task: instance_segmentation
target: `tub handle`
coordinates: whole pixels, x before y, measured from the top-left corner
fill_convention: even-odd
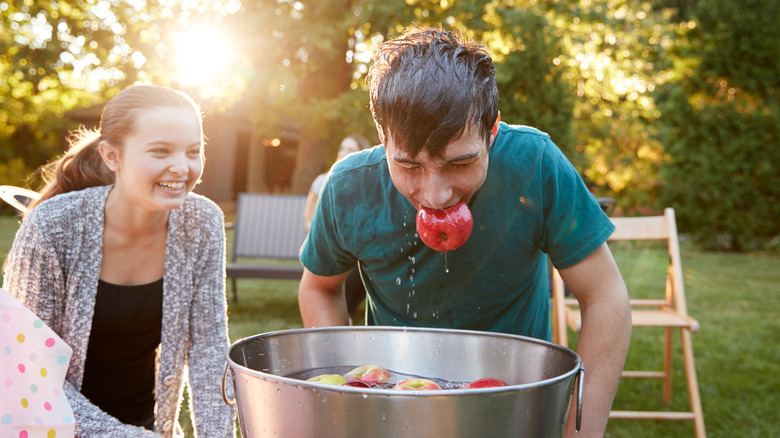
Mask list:
[[[226,390],[226,383],[229,365],[230,364],[226,363],[224,372],[222,377],[221,384],[221,392],[223,401],[228,405],[232,405],[236,404],[235,398],[231,400],[228,398]]]
[[[577,389],[576,412],[576,431],[579,432],[581,428],[582,406],[583,395],[584,377],[585,371],[583,366],[579,370],[577,380]]]

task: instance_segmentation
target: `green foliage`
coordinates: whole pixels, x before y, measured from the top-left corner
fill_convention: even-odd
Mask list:
[[[749,1],[738,4],[724,0],[705,1],[696,11],[699,24],[689,35],[679,54],[682,60],[679,79],[661,90],[656,98],[663,112],[664,128],[659,134],[672,160],[663,169],[664,186],[662,202],[676,208],[681,231],[688,231],[708,247],[732,250],[754,250],[780,234],[780,147],[780,44],[780,29],[776,25],[780,8],[776,3]]]
[[[556,61],[563,50],[558,33],[541,11],[533,11],[525,9],[503,8],[496,10],[495,22],[484,36],[496,64],[502,119],[509,123],[530,125],[549,133],[557,144],[573,158],[575,154],[572,121],[573,106],[570,87],[564,78],[564,68]]]
[[[352,0],[241,2],[127,2],[120,0],[91,2],[28,0],[2,3],[0,15],[0,159],[21,158],[27,172],[62,152],[64,131],[76,127],[63,116],[68,110],[102,102],[130,83],[140,80],[175,86],[180,79],[176,62],[178,40],[182,32],[206,24],[231,40],[235,56],[212,89],[187,89],[213,112],[243,98],[253,109],[247,117],[254,125],[252,145],[278,136],[279,123],[302,126],[298,146],[292,192],[305,192],[313,177],[331,165],[336,147],[344,136],[357,132],[375,140],[364,82],[372,49],[381,41],[398,36],[410,24],[458,29],[471,39],[485,43],[496,60],[502,117],[506,122],[532,125],[550,133],[597,195],[615,197],[622,213],[676,206],[682,229],[727,249],[748,249],[780,233],[770,222],[777,214],[777,135],[780,89],[780,3],[761,0],[593,0],[574,2],[555,0],[398,1]]]
[[[663,9],[654,9],[649,2],[607,1],[579,2],[570,8],[569,15],[560,11],[556,19],[564,32],[563,43],[566,50],[561,56],[561,62],[569,68],[565,77],[577,95],[574,99],[574,129],[577,151],[586,157],[586,163],[580,168],[586,181],[600,196],[612,195],[624,211],[654,206],[660,185],[658,173],[665,157],[663,147],[653,136],[659,114],[650,95],[656,85],[662,83],[665,70],[669,67],[666,57],[666,49],[674,39],[674,26],[668,18],[670,11]]]

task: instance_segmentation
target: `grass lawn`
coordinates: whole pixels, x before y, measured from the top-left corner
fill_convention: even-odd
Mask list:
[[[780,257],[776,255],[754,254],[706,253],[684,245],[682,254],[689,313],[700,321],[701,330],[692,337],[708,437],[762,437],[777,436],[780,429],[780,347]],[[232,341],[263,332],[301,327],[297,304],[297,281],[239,280],[239,303],[229,302],[230,336]],[[660,381],[623,381],[615,401],[615,409],[656,409],[685,410],[688,406],[680,353],[676,353],[674,360],[675,377],[671,406],[663,406]],[[614,252],[630,290],[639,293],[659,275],[663,277],[663,259],[658,249],[651,247],[635,248],[615,247]],[[607,429],[607,437],[693,437],[693,422],[684,421],[612,420]],[[634,329],[627,368],[638,368],[640,363],[651,362],[650,366],[660,366],[660,332]],[[0,257],[4,257],[11,243],[16,227],[15,217],[0,217]],[[181,423],[189,430],[187,409]],[[361,321],[360,315],[354,315],[352,320]],[[570,333],[572,343],[577,338]],[[674,340],[679,346],[679,335]]]

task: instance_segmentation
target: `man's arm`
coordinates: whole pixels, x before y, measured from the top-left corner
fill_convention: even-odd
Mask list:
[[[342,326],[349,325],[349,317],[344,292],[344,283],[350,272],[334,276],[319,276],[304,268],[304,272],[299,287],[298,301],[304,327]]]
[[[629,345],[631,332],[631,315],[626,287],[607,244],[603,245],[573,267],[560,270],[561,275],[568,288],[579,302],[582,314],[582,326],[577,345],[577,351],[583,361],[585,369],[583,400],[582,427],[578,437],[603,437],[606,427],[609,413],[620,379]],[[575,405],[569,411],[565,437],[575,437]]]

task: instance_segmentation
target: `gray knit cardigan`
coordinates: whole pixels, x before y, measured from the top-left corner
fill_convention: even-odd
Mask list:
[[[228,343],[225,286],[225,237],[222,211],[212,201],[191,193],[181,207],[170,212],[164,262],[162,334],[157,366],[156,433],[122,423],[99,409],[80,393],[102,259],[104,208],[111,186],[101,186],[56,196],[42,203],[31,211],[20,226],[8,257],[3,286],[58,334],[73,350],[64,387],[76,419],[76,435],[82,437],[112,437],[183,436],[178,419],[186,379],[190,396],[190,410],[197,435],[201,437],[235,437],[235,410],[222,401],[220,386]]]

